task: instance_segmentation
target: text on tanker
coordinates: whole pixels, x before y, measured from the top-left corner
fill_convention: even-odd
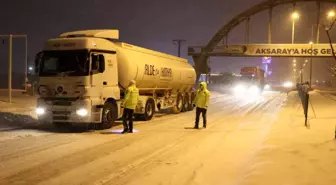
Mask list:
[[[158,75],[160,74],[160,71],[157,69],[156,69],[154,65],[150,65],[146,64],[145,67],[145,75],[153,76]],[[166,67],[162,68],[161,69],[161,76],[166,77],[172,77],[172,69],[170,68],[164,68]]]

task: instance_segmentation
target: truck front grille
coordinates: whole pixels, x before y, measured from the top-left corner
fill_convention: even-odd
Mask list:
[[[69,120],[69,117],[67,116],[53,116],[53,120],[56,121],[64,121]]]
[[[71,112],[69,111],[52,111],[52,117],[53,121],[66,121],[70,119],[69,116],[70,118]]]
[[[64,106],[71,106],[72,102],[70,101],[53,101],[53,105]]]
[[[69,111],[52,111],[53,116],[54,114],[61,115],[69,115],[72,113]]]

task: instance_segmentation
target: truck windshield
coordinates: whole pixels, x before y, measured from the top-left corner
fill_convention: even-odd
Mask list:
[[[88,51],[86,50],[75,50],[71,51],[44,51],[42,60],[40,64],[40,71],[39,76],[56,76],[60,75],[73,76],[85,76],[89,75],[89,64]]]

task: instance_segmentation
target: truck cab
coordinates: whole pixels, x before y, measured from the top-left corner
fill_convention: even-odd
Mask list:
[[[80,123],[84,124],[99,123],[105,128],[109,128],[113,125],[114,120],[121,117],[119,110],[120,104],[120,90],[118,86],[118,76],[116,52],[114,44],[106,39],[118,39],[119,35],[117,30],[94,30],[87,32],[74,32],[64,33],[58,38],[48,40],[42,52],[38,53],[35,59],[35,69],[39,77],[38,98],[36,111],[39,121],[46,122],[53,122],[54,124],[69,123]]]

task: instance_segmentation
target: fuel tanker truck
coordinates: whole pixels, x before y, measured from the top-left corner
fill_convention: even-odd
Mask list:
[[[139,100],[134,113],[136,117],[140,117],[145,120],[151,120],[155,112],[164,109],[171,109],[176,113],[194,110],[192,103],[195,96],[194,87],[196,80],[196,74],[194,69],[185,59],[117,41],[119,37],[119,30],[84,30],[64,33],[57,38],[49,39],[46,43],[44,49],[36,57],[35,65],[39,79],[37,107],[36,112],[40,122],[51,122],[57,125],[67,123],[88,125],[92,123],[104,129],[111,128],[116,120],[122,117],[121,104],[130,81],[135,80],[140,93]]]

